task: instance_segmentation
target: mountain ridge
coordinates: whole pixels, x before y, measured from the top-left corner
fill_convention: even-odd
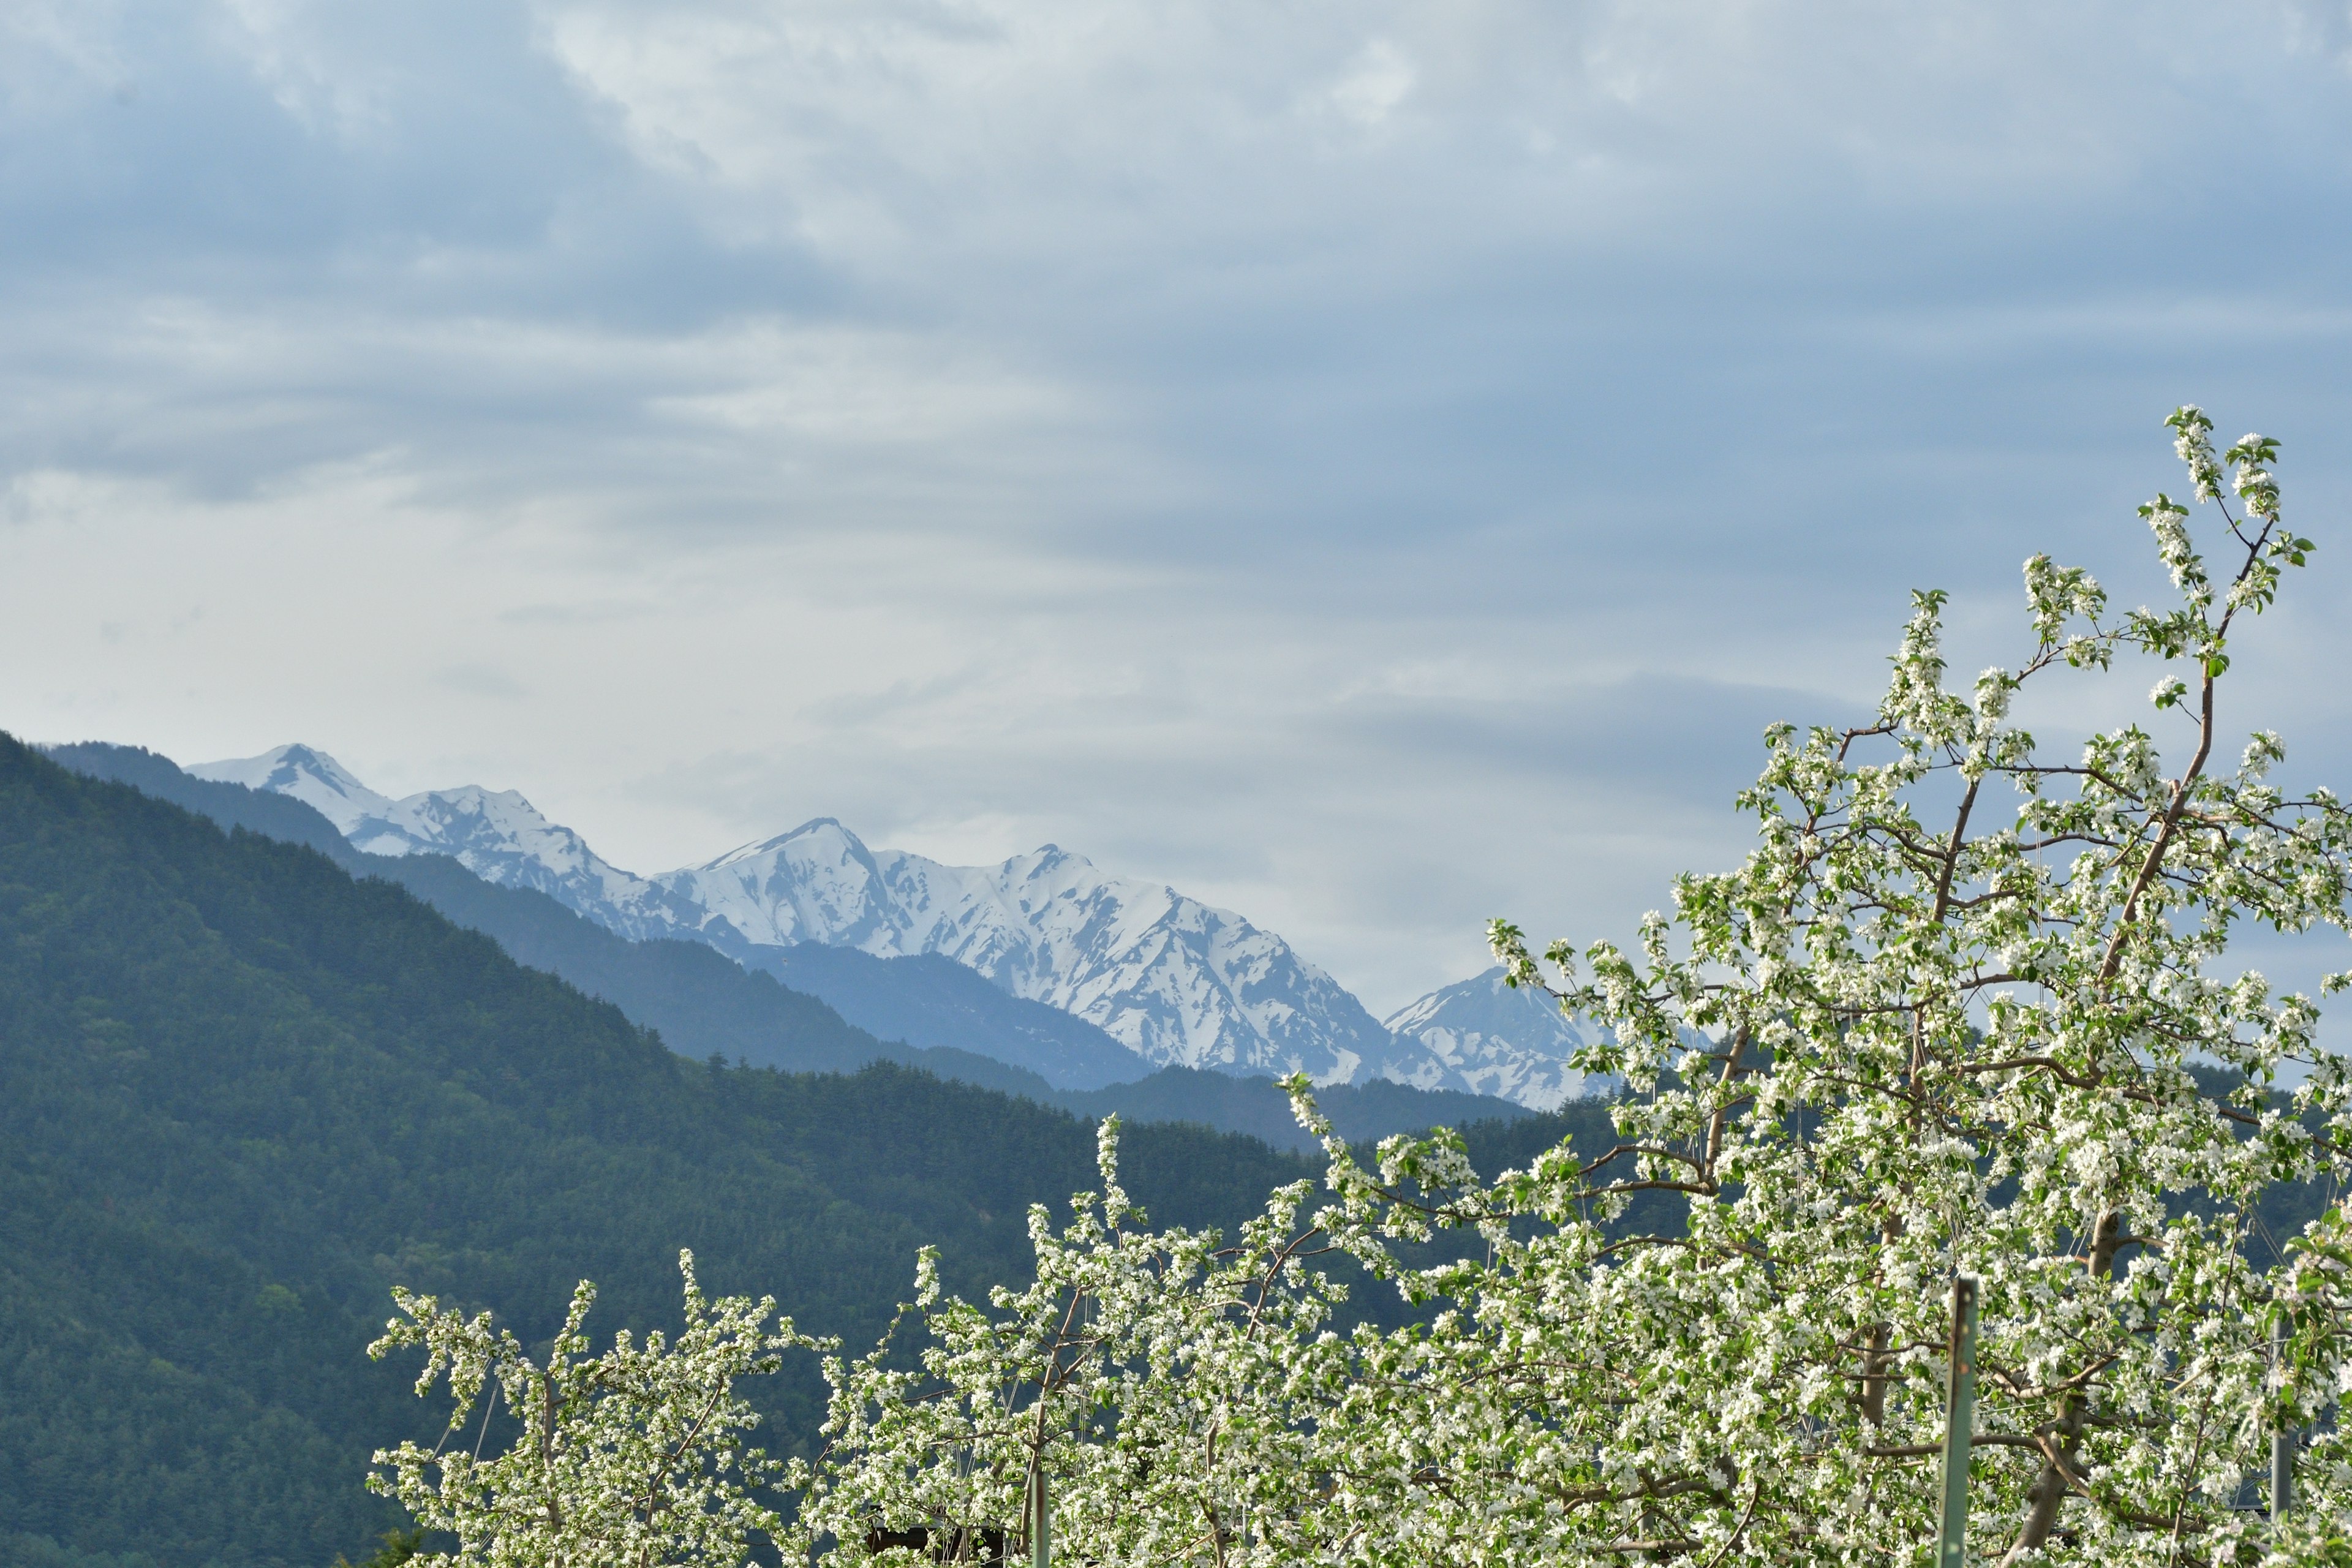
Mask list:
[[[1593,1086],[1570,1062],[1571,1054],[1588,1043],[1584,1030],[1564,1016],[1549,995],[1505,984],[1505,969],[1497,967],[1436,990],[1389,1016],[1383,1025],[1400,1037],[1416,1040],[1428,1054],[1430,1068],[1423,1077],[1401,1079],[1420,1088],[1445,1087],[1500,1097],[1545,1112],[1591,1092]]]
[[[1107,875],[1086,857],[1050,844],[989,867],[951,867],[909,852],[872,848],[834,816],[819,816],[690,867],[644,877],[604,862],[575,831],[549,821],[520,793],[467,786],[392,799],[372,790],[324,752],[295,743],[253,757],[191,766],[191,774],[294,795],[320,806],[353,845],[383,855],[446,854],[495,885],[532,888],[628,939],[686,938],[713,946],[745,966],[782,975],[792,949],[813,945],[896,960],[934,954],[963,966],[1008,995],[1044,1005],[1093,1026],[1152,1068],[1206,1068],[1242,1077],[1304,1071],[1320,1086],[1387,1079],[1418,1088],[1505,1097],[1547,1110],[1580,1091],[1581,1078],[1564,1059],[1579,1040],[1527,1014],[1527,1037],[1414,1016],[1408,1033],[1377,1021],[1354,995],[1277,934],[1158,882]],[[1446,987],[1398,1015],[1440,1001],[1467,1006]]]

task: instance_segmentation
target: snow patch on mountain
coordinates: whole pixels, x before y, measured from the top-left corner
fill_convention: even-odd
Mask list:
[[[1550,1110],[1589,1090],[1585,1075],[1568,1063],[1570,1055],[1588,1042],[1585,1035],[1544,993],[1507,987],[1498,966],[1472,978],[1438,989],[1390,1016],[1385,1025],[1401,1041],[1418,1047],[1422,1058],[1395,1078],[1414,1087],[1456,1089],[1508,1099],[1538,1110]]]

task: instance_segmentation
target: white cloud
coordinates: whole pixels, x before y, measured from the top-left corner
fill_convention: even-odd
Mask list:
[[[473,781],[518,788],[639,869],[682,862],[816,813],[956,859],[1059,842],[1267,919],[1381,1008],[1475,965],[1486,915],[1578,936],[1622,930],[1675,869],[1738,852],[1724,799],[1748,771],[1759,708],[1867,704],[1907,587],[1945,583],[1993,663],[2023,553],[2052,546],[2137,595],[2132,502],[2172,477],[2157,417],[2184,397],[2284,433],[2291,504],[2318,521],[2348,498],[2344,82],[2321,9],[1475,0],[1460,4],[938,0],[167,5],[0,8],[0,725],[54,739],[92,732],[205,757],[309,739],[390,790]],[[2318,669],[2352,659],[2341,626],[2285,616],[2245,665],[2299,760],[2352,753]],[[2340,599],[2352,547],[2328,548],[2305,593]],[[2257,227],[2235,230],[2248,169],[2263,172]]]
[[[1411,58],[1387,39],[1375,39],[1366,45],[1345,76],[1324,95],[1326,101],[1341,115],[1370,131],[1387,120],[1412,94],[1419,77]]]

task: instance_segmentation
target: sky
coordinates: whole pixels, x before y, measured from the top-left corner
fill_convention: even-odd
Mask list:
[[[655,873],[828,815],[876,844],[981,864],[1053,842],[1270,925],[1381,1013],[1485,966],[1484,921],[1506,914],[1540,938],[1625,938],[1678,870],[1728,867],[1748,841],[1732,806],[1769,721],[1844,722],[1872,710],[1913,587],[1948,588],[1956,670],[2024,657],[2019,563],[2039,550],[2089,566],[2126,604],[2164,589],[2135,505],[2180,480],[2161,418],[2185,400],[2281,438],[2289,515],[2322,549],[2238,652],[2229,727],[2281,730],[2293,781],[2352,785],[2352,9],[2337,5],[1706,3],[957,0],[609,3],[0,0],[0,728],[33,740],[137,742],[191,763],[307,741],[388,794],[473,783],[520,791],[621,867]],[[2052,734],[2142,716],[2148,677],[2130,670],[2029,710]]]

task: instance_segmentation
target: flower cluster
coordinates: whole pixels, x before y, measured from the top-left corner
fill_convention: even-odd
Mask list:
[[[822,1348],[782,1320],[767,1329],[775,1301],[704,1298],[688,1253],[680,1253],[686,1327],[674,1342],[655,1331],[637,1343],[623,1330],[610,1352],[592,1358],[583,1325],[595,1291],[583,1281],[543,1365],[532,1361],[509,1331],[493,1331],[487,1311],[469,1318],[431,1298],[394,1291],[402,1314],[368,1350],[377,1359],[399,1348],[423,1347],[427,1359],[415,1388],[420,1396],[445,1381],[455,1405],[440,1445],[429,1451],[412,1441],[375,1454],[370,1489],[400,1500],[418,1524],[454,1542],[454,1552],[419,1554],[419,1568],[731,1568],[747,1561],[751,1540],[781,1530],[779,1514],[758,1500],[760,1492],[804,1485],[805,1466],[780,1464],[743,1440],[757,1417],[732,1390],[736,1379],[776,1372],[786,1349]],[[495,1406],[502,1402],[520,1435],[492,1458],[481,1457]],[[473,1447],[465,1446],[476,1402],[484,1405]]]

